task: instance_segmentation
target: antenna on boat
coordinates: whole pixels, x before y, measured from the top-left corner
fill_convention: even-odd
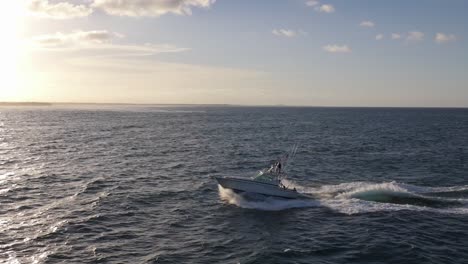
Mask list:
[[[287,154],[281,158],[280,157],[280,161],[283,165],[283,168],[292,161],[296,154],[298,148],[298,144],[296,143],[295,143]]]

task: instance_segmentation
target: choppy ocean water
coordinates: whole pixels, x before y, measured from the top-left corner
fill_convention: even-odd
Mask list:
[[[15,263],[468,263],[468,109],[311,108],[225,107],[182,107],[78,106],[4,107],[0,109],[0,262]],[[312,200],[251,199],[216,186],[213,176],[251,177],[295,143],[300,146],[289,172],[288,184],[317,198]]]

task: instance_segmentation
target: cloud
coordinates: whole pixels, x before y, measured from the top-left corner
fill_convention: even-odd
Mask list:
[[[173,45],[167,44],[153,44],[148,43],[140,45],[124,45],[108,44],[101,46],[101,50],[106,50],[110,52],[115,52],[114,55],[127,56],[131,56],[129,55],[135,56],[140,55],[138,56],[151,55],[161,53],[174,53],[186,51],[191,50],[188,48],[183,48],[177,47]]]
[[[323,4],[319,6],[317,6],[313,9],[318,12],[331,13],[335,12],[335,9],[333,5],[327,4]]]
[[[89,15],[93,12],[92,8],[84,5],[74,5],[67,2],[51,3],[47,0],[29,0],[26,4],[27,9],[31,15],[44,18],[61,19],[69,19],[74,18],[85,17]]]
[[[335,9],[333,5],[329,4],[320,4],[320,2],[315,0],[311,0],[306,2],[306,5],[310,7],[314,7],[314,10],[317,12],[331,13],[335,12]]]
[[[437,33],[434,40],[439,44],[447,43],[456,41],[457,39],[457,37],[455,35],[451,34]]]
[[[401,39],[401,35],[397,33],[392,33],[391,35],[391,39],[395,40],[400,39]]]
[[[311,7],[319,5],[319,1],[311,0],[309,1],[307,1],[306,4],[307,6],[311,6]]]
[[[334,44],[336,45],[327,45],[322,48],[327,52],[332,53],[350,53],[351,51],[351,49],[346,45],[341,45],[343,46],[338,45]]]
[[[34,50],[57,51],[99,51],[99,56],[137,56],[150,55],[159,53],[178,52],[189,50],[190,49],[177,47],[167,44],[144,44],[140,45],[122,44],[115,44],[111,42],[116,39],[125,37],[121,34],[104,30],[95,30],[93,31],[76,31],[66,34],[59,32],[53,34],[36,36],[32,40],[32,45]]]
[[[375,23],[371,21],[362,21],[360,24],[361,27],[367,27],[371,28],[375,26]]]
[[[297,34],[294,30],[282,29],[274,29],[272,32],[274,35],[286,37],[293,37],[297,36]]]
[[[424,38],[424,33],[417,31],[412,31],[408,33],[406,40],[410,42],[418,42],[423,40]]]
[[[96,30],[92,31],[76,31],[72,33],[66,34],[59,32],[54,34],[44,35],[37,36],[33,38],[33,41],[36,46],[42,48],[60,48],[73,46],[88,45],[102,44],[108,42],[112,39],[118,37],[123,37],[123,35],[116,33],[111,32],[104,30]]]
[[[381,40],[385,37],[384,36],[383,34],[380,34],[376,35],[375,39],[377,40]]]
[[[93,7],[101,9],[111,15],[136,17],[141,16],[157,17],[169,13],[180,15],[192,15],[191,7],[208,8],[217,0],[130,0],[94,0]]]
[[[300,35],[304,36],[308,34],[308,33],[302,30],[298,30],[284,29],[276,29],[272,30],[272,33],[277,36],[286,37],[295,37],[299,35]]]

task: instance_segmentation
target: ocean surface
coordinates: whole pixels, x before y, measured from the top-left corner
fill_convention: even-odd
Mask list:
[[[39,107],[0,107],[0,263],[449,263],[468,263],[468,109],[315,108],[192,106],[158,106],[56,105]],[[287,184],[316,198],[307,200],[286,200],[264,197],[255,199],[218,187],[213,176],[251,177],[297,143],[299,147],[296,157],[289,166]]]

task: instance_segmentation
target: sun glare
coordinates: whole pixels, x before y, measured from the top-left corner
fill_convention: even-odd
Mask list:
[[[19,72],[19,63],[21,48],[20,36],[24,14],[22,3],[22,1],[2,1],[0,4],[0,27],[1,31],[0,40],[0,69],[2,77],[0,80],[0,101],[8,101],[19,100],[21,99],[21,95],[19,91],[19,83],[20,79]]]

